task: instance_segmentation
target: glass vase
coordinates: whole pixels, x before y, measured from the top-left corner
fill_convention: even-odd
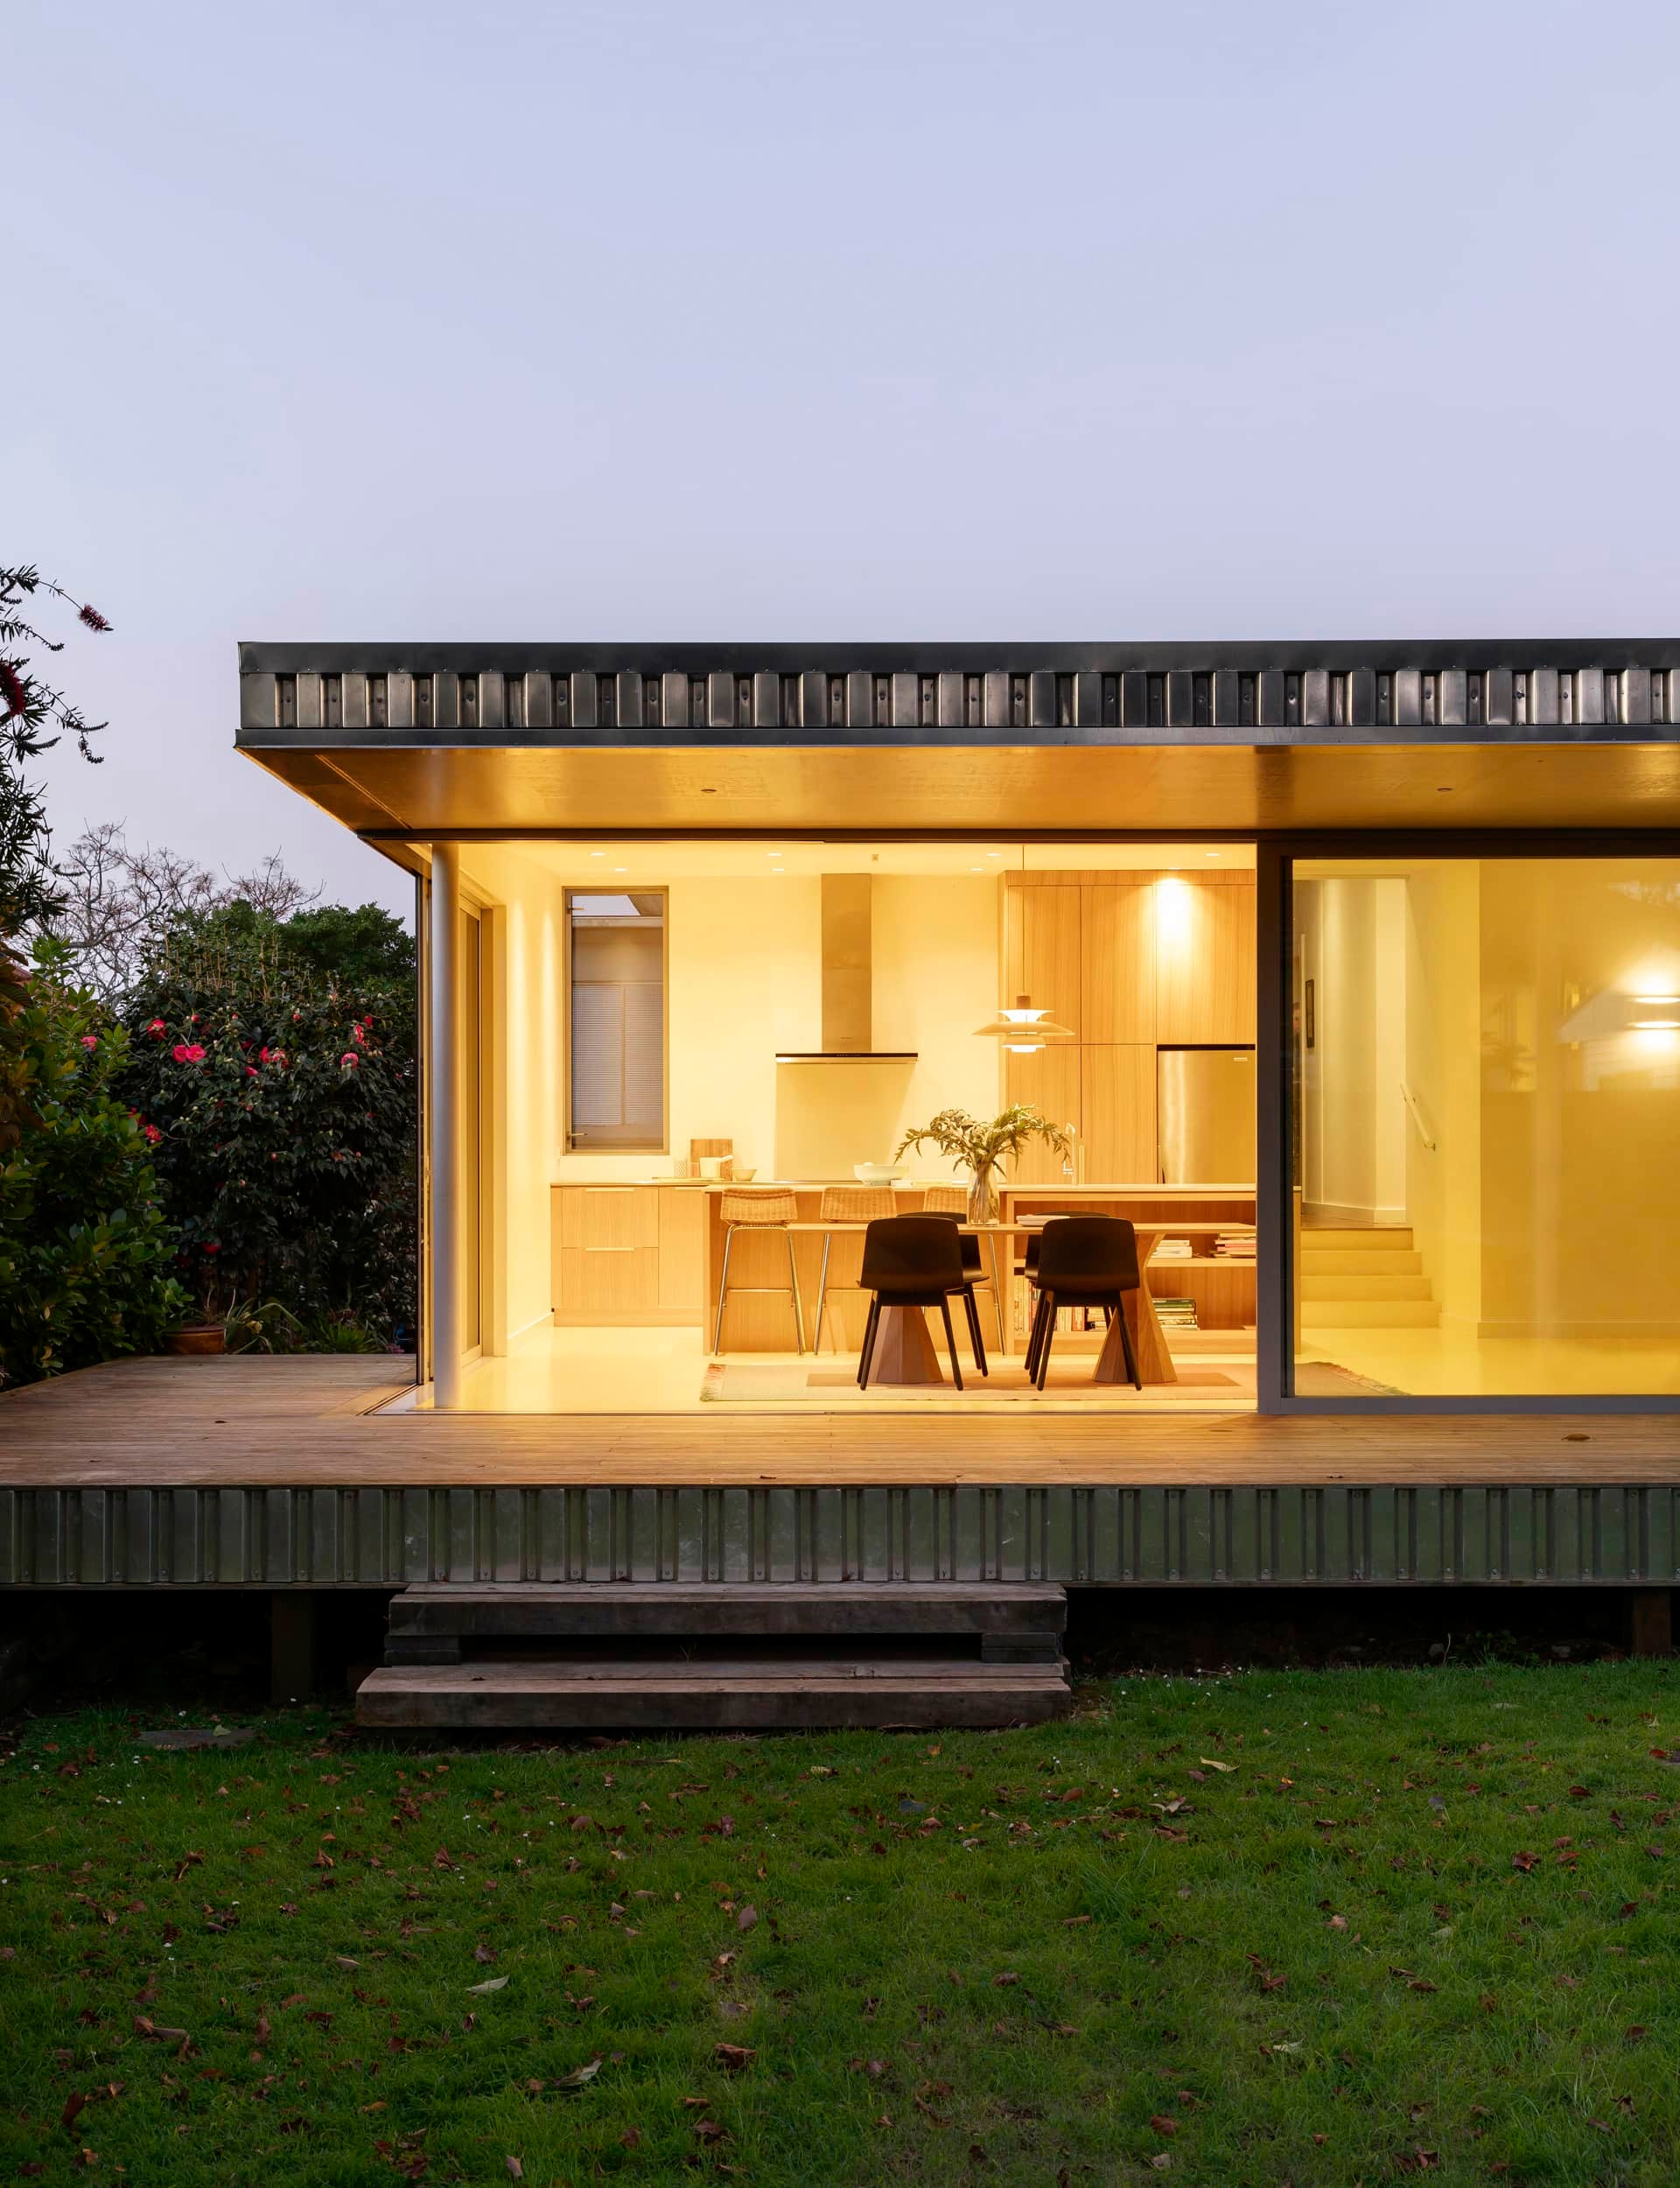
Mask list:
[[[968,1219],[970,1224],[992,1224],[999,1221],[1000,1212],[995,1169],[990,1163],[976,1167],[968,1197]]]

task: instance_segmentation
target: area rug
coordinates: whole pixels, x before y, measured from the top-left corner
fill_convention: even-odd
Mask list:
[[[963,1392],[958,1394],[950,1382],[915,1385],[877,1385],[865,1393],[856,1389],[855,1372],[845,1369],[818,1371],[780,1365],[738,1365],[713,1362],[704,1371],[700,1397],[705,1403],[830,1404],[848,1392],[861,1404],[947,1404],[957,1395],[1022,1406],[1070,1402],[1110,1406],[1194,1399],[1215,1392],[1223,1397],[1241,1396],[1252,1381],[1207,1368],[1186,1368],[1176,1384],[1147,1385],[1141,1394],[1124,1385],[1097,1385],[1088,1381],[1054,1382],[1041,1394],[1025,1380],[1024,1371],[1016,1367],[1009,1382],[995,1372],[989,1379],[966,1374]]]

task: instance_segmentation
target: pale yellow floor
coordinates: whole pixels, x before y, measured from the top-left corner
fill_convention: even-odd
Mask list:
[[[540,1327],[518,1338],[509,1354],[481,1360],[466,1375],[461,1409],[474,1412],[591,1413],[938,1409],[1018,1411],[1024,1405],[1088,1413],[1096,1406],[1126,1411],[1252,1412],[1248,1388],[1167,1395],[1090,1384],[1095,1341],[1060,1341],[1053,1357],[1046,1391],[1034,1398],[1026,1395],[1020,1352],[991,1362],[993,1391],[970,1373],[966,1347],[960,1350],[965,1389],[858,1391],[849,1381],[761,1401],[703,1401],[701,1387],[710,1357],[699,1329]],[[824,1351],[818,1361],[782,1353],[725,1355],[728,1366],[811,1371],[843,1378],[856,1368],[857,1355]],[[1217,1371],[1226,1362],[1251,1380],[1253,1348],[1235,1332],[1229,1354],[1208,1350],[1206,1332],[1184,1367]],[[430,1406],[429,1385],[411,1403]]]
[[[1447,1325],[1436,1329],[1312,1329],[1304,1332],[1300,1358],[1333,1362],[1362,1377],[1408,1394],[1434,1396],[1659,1395],[1680,1392],[1680,1343],[1658,1339],[1488,1339]]]

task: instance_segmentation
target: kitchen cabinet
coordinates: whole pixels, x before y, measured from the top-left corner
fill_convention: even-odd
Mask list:
[[[1158,886],[1156,906],[1156,1041],[1163,1045],[1252,1044],[1256,1036],[1256,889],[1252,885],[1173,879]]]
[[[1154,1043],[1156,1037],[1154,889],[1146,882],[1089,885],[1082,889],[1082,995],[1079,1027],[1082,1040],[1089,1043]]]
[[[1158,1175],[1156,1050],[1152,1043],[1089,1044],[1080,1049],[1083,1177],[1124,1182],[1152,1182]]]
[[[690,1324],[703,1319],[704,1194],[692,1189],[642,1183],[557,1185],[551,1189],[551,1305],[556,1322],[572,1324]]]
[[[1049,1122],[1082,1133],[1080,1048],[1070,1042],[1060,1042],[1026,1055],[1005,1051],[1004,1091],[1008,1104],[1028,1104],[1037,1107]],[[1063,1182],[1063,1157],[1042,1140],[1033,1140],[1018,1158],[1005,1163],[1008,1182],[1025,1183]]]
[[[1082,932],[1082,891],[1078,886],[1043,886],[1007,892],[1004,943],[1004,999],[1012,1004],[1018,994],[1028,993],[1035,1005],[1051,1009],[1056,1021],[1077,1035],[1080,1030]]]

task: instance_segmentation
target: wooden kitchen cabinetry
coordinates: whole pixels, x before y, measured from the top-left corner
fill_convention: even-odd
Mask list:
[[[1060,872],[1004,877],[1001,978],[1007,997],[1025,992],[1077,1036],[1027,1055],[1004,1054],[1005,1099],[1032,1104],[1056,1125],[1073,1125],[1079,1136],[1080,1175],[1086,1180],[1141,1181],[1153,1178],[1157,1165],[1157,1053],[1158,1047],[1251,1045],[1256,1038],[1256,887],[1248,871],[1226,873]],[[1037,1142],[1011,1168],[1010,1182],[1022,1186],[1063,1182],[1062,1158]]]
[[[551,1189],[551,1295],[554,1322],[569,1324],[696,1324],[702,1320],[705,1194],[691,1188],[658,1184],[557,1184]]]

